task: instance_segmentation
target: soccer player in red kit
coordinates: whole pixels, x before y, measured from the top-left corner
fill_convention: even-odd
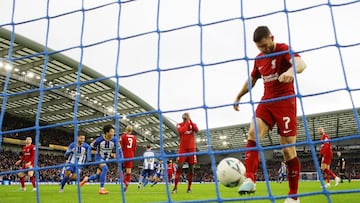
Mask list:
[[[171,183],[172,183],[173,179],[173,175],[175,171],[175,166],[172,160],[170,159],[167,165],[167,166],[168,182]]]
[[[195,137],[194,133],[198,133],[198,128],[196,124],[192,122],[189,113],[184,113],[182,116],[183,122],[178,124],[177,123],[177,128],[180,138],[180,144],[178,152],[178,154],[182,154],[196,152]],[[191,194],[191,186],[194,173],[194,166],[197,162],[195,153],[194,155],[186,156],[182,156],[178,157],[177,164],[178,166],[175,177],[174,186],[172,193],[177,193],[177,186],[182,172],[182,168],[185,161],[187,160],[188,164],[189,164],[188,177],[188,185],[187,192]]]
[[[324,177],[326,180],[325,188],[326,187],[330,187],[330,177],[333,177],[335,180],[335,186],[337,186],[341,181],[341,179],[334,174],[330,169],[330,167],[333,155],[332,147],[330,142],[329,142],[331,138],[330,137],[329,135],[325,133],[324,128],[320,127],[319,129],[318,127],[318,133],[322,142],[320,150],[320,154],[322,158],[321,161],[321,169],[324,175]]]
[[[15,165],[19,165],[23,161],[21,170],[22,169],[29,169],[34,168],[34,164],[35,158],[36,149],[34,145],[32,143],[32,138],[30,137],[26,137],[25,144],[25,145],[23,148],[23,154],[20,159],[15,164]],[[18,175],[20,179],[21,186],[21,190],[24,191],[26,190],[25,183],[25,174],[24,172],[20,172]],[[32,183],[33,189],[33,191],[36,191],[36,184],[35,180],[34,171],[27,171],[28,176],[29,176]]]
[[[137,140],[136,141],[136,136],[132,134],[133,128],[132,126],[127,126],[125,130],[125,133],[121,135],[120,141],[120,145],[122,150],[123,156],[125,158],[132,158],[135,156]],[[125,188],[125,193],[131,180],[131,173],[133,165],[133,161],[127,161],[123,163],[123,167],[125,170],[124,180]]]
[[[235,98],[234,105],[234,110],[239,111],[239,101],[256,83],[259,78],[263,78],[264,88],[264,94],[262,98],[262,102],[257,105],[255,120],[252,118],[248,134],[246,149],[247,148],[257,147],[256,136],[262,139],[276,123],[280,137],[280,145],[296,143],[297,124],[296,111],[296,100],[293,81],[295,72],[300,74],[305,69],[306,65],[299,55],[295,53],[289,53],[289,46],[283,43],[274,43],[274,37],[267,26],[258,26],[253,33],[253,40],[261,53],[256,57],[249,81],[246,81]],[[254,149],[245,151],[246,157],[245,159],[246,173],[247,178],[239,188],[239,194],[245,194],[255,192],[256,188],[256,174],[260,160],[258,150]],[[293,195],[297,194],[300,169],[300,162],[297,156],[295,146],[290,146],[282,149],[288,170],[289,195]],[[295,196],[285,198],[285,203],[297,203],[301,201]],[[287,98],[274,99],[285,96]],[[254,129],[257,125],[257,131]]]

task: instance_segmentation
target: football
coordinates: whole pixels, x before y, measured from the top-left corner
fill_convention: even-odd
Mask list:
[[[243,183],[245,179],[245,176],[246,170],[244,165],[239,159],[231,157],[229,157],[221,160],[217,166],[217,172],[216,170],[217,177],[219,182],[226,187],[235,187]]]

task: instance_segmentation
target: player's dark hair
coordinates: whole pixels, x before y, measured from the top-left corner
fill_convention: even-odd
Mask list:
[[[86,134],[87,135],[85,131],[79,131],[78,134],[78,136],[85,136],[86,138]]]
[[[111,129],[114,129],[115,130],[114,126],[109,124],[110,125],[105,125],[103,128],[103,132],[104,134],[108,133]]]
[[[253,35],[253,40],[256,44],[256,42],[260,42],[263,38],[269,37],[271,34],[271,33],[270,29],[266,26],[260,26],[256,28]]]

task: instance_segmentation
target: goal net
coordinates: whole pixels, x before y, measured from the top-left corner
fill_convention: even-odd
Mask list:
[[[36,132],[34,143],[38,144],[41,137],[40,130],[54,126],[43,126],[41,118],[48,115],[49,120],[72,114],[74,118],[69,124],[62,119],[55,125],[62,126],[73,124],[76,133],[78,124],[95,123],[111,113],[110,119],[119,121],[121,112],[135,118],[148,114],[156,114],[162,124],[163,116],[181,114],[186,111],[191,111],[192,118],[206,131],[202,140],[204,144],[196,154],[209,156],[209,169],[216,179],[216,156],[228,153],[244,153],[245,149],[235,144],[243,141],[245,133],[239,127],[232,140],[220,142],[228,149],[222,151],[213,147],[216,143],[212,140],[208,129],[249,122],[262,95],[261,83],[242,99],[240,105],[241,113],[234,112],[233,105],[236,94],[245,80],[249,78],[258,50],[252,39],[253,30],[260,25],[270,26],[276,41],[289,44],[292,53],[299,53],[308,66],[299,80],[295,77],[298,112],[304,119],[297,127],[303,131],[302,140],[298,139],[296,145],[311,147],[315,159],[314,146],[320,144],[310,131],[308,125],[315,125],[316,120],[305,120],[307,114],[320,113],[347,108],[352,109],[352,124],[347,135],[334,141],[359,139],[360,123],[357,111],[360,102],[359,69],[357,59],[360,52],[359,24],[356,19],[360,19],[360,0],[338,1],[291,1],[239,0],[217,1],[213,0],[197,1],[128,0],[64,1],[31,1],[2,0],[0,7],[0,28],[11,32],[11,39],[4,40],[0,34],[0,62],[10,64],[0,68],[2,110],[0,116],[0,148],[5,134],[16,134],[31,130]],[[229,199],[221,192],[219,184],[215,183],[212,191],[207,191],[214,199],[194,200],[196,193],[192,196],[185,194],[171,197],[170,190],[150,196],[164,197],[166,202],[220,202],[229,201],[233,202],[269,200],[274,203],[289,196],[285,193],[277,195],[266,181],[267,187],[253,197],[240,197],[234,188]],[[36,110],[26,112],[30,98],[17,110],[25,112],[25,119],[36,120],[29,128],[18,127],[8,133],[4,127],[5,111],[15,104],[17,96],[26,98],[28,94],[35,95],[41,102],[35,102]],[[103,88],[90,95],[81,88],[85,85],[99,83],[107,78],[80,78],[84,64],[100,71],[116,82],[114,89]],[[152,105],[155,111],[134,107],[130,100],[119,106],[118,99],[128,100],[116,95],[114,100],[105,104],[113,108],[106,109],[103,102],[107,98],[112,98],[112,93],[118,94],[120,85],[131,86],[132,93]],[[49,91],[74,99],[74,111],[69,112],[47,106],[52,112],[43,112],[43,100]],[[159,159],[176,158],[164,146],[179,137],[164,137],[163,128],[158,132],[145,132],[149,141],[159,137]],[[64,54],[78,62],[75,77],[68,76],[75,71],[62,64],[58,69],[49,70],[52,64],[59,64],[56,53]],[[264,151],[282,148],[273,137],[267,136],[268,147],[257,147],[264,170],[264,180],[270,179],[266,169]],[[24,46],[19,46],[15,42],[20,34],[41,44],[35,52]],[[301,191],[300,196],[305,199],[321,193],[331,202],[330,196],[337,193],[360,193],[356,190],[330,192],[323,190],[317,193]],[[305,181],[318,180],[320,168],[317,164],[313,172],[302,172],[300,178]],[[63,167],[61,165],[44,167],[36,163],[34,169],[38,181],[38,174],[43,170]],[[153,119],[140,124],[147,127],[160,126]],[[62,77],[66,83],[51,83],[45,80],[51,73],[53,82]],[[11,84],[23,77],[25,82],[33,78],[26,86]],[[7,167],[5,171],[0,170],[0,176],[17,173]],[[125,194],[122,190],[116,194],[126,203]],[[93,108],[78,106],[80,99]],[[78,202],[82,202],[80,188],[77,188]],[[38,203],[43,193],[38,190],[36,195]],[[10,76],[11,64],[16,78]],[[38,75],[27,73],[36,68]],[[94,110],[100,108],[107,113],[100,113]],[[125,161],[117,157],[116,164]],[[14,199],[1,199],[0,201],[10,202]],[[117,106],[123,108],[122,112],[118,111]],[[39,87],[33,86],[35,79]],[[85,117],[80,123],[78,117]],[[97,75],[94,70],[91,75]]]

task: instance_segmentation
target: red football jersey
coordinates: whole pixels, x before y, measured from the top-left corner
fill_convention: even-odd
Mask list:
[[[180,144],[179,148],[186,149],[192,149],[196,148],[195,141],[195,137],[194,133],[198,132],[198,128],[196,124],[190,121],[186,122],[180,123],[177,125],[177,129],[180,137]]]
[[[279,55],[269,56],[260,53],[255,60],[254,67],[251,74],[251,77],[256,78],[263,78],[264,86],[264,94],[262,98],[263,100],[268,99],[295,94],[293,82],[285,83],[279,83],[278,79],[280,75],[288,70],[292,65],[289,61],[291,59],[291,55],[288,53],[284,53]],[[288,44],[280,43],[276,43],[274,54],[278,52],[284,52],[289,50]],[[294,56],[299,56],[298,54],[294,54]],[[259,57],[265,57],[263,58],[257,58]]]
[[[167,168],[168,174],[173,174],[175,170],[174,163],[168,163],[167,167],[169,168]]]
[[[23,148],[23,154],[21,158],[24,162],[25,163],[31,162],[32,165],[34,165],[35,158],[35,154],[36,150],[34,145],[32,144],[31,144],[27,146],[25,145]]]
[[[124,158],[133,158],[135,156],[137,140],[136,142],[136,136],[131,134],[127,134],[125,133],[121,135],[120,144],[123,154]]]
[[[328,154],[326,153],[332,152],[332,150],[331,143],[327,141],[331,141],[329,140],[331,139],[329,135],[324,133],[321,137],[321,141],[323,141],[325,142],[321,145],[320,152],[321,155]]]

